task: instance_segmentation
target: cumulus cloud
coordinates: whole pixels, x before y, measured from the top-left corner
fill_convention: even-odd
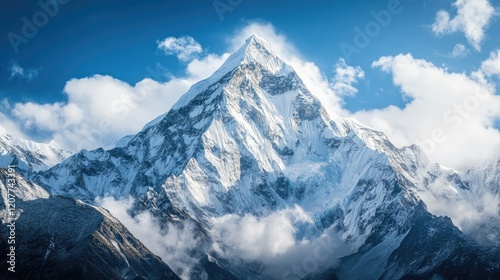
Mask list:
[[[169,223],[164,231],[161,227],[159,221],[148,212],[143,212],[132,217],[129,213],[135,201],[131,198],[123,200],[115,200],[114,198],[106,197],[96,199],[96,204],[106,209],[115,217],[138,239],[151,251],[155,254],[161,257],[164,262],[168,264],[173,271],[183,279],[190,279],[192,270],[199,260],[196,255],[191,253],[201,248],[202,242],[194,233],[195,231],[193,225],[188,223],[176,224]]]
[[[391,141],[399,146],[414,144],[421,146],[431,161],[437,162],[458,169],[467,168],[481,163],[490,159],[492,155],[491,151],[500,151],[500,132],[492,126],[500,116],[500,96],[495,95],[495,88],[484,79],[482,72],[476,72],[469,75],[462,73],[451,73],[422,59],[415,59],[411,54],[394,56],[384,57],[373,63],[373,67],[378,68],[385,72],[392,74],[394,84],[400,87],[402,92],[412,100],[402,108],[391,106],[381,109],[357,112],[353,116],[362,122],[386,133]]]
[[[173,37],[169,37],[159,42],[158,43],[158,48],[163,51],[168,55],[175,55],[179,60],[184,61],[189,61],[194,58],[194,56],[203,52],[201,45],[190,36],[184,36],[179,38]]]
[[[225,53],[221,55],[213,54],[209,54],[205,57],[201,59],[193,59],[187,66],[186,73],[194,80],[201,80],[207,78],[219,68],[228,57],[229,57],[230,53]]]
[[[354,86],[358,81],[358,80],[363,79],[365,74],[363,70],[359,66],[357,67],[349,66],[342,57],[335,66],[335,75],[332,81],[332,87],[337,95],[346,96],[351,96],[355,95],[358,91]]]
[[[448,56],[454,58],[462,58],[466,57],[469,53],[469,49],[468,49],[462,44],[456,44],[451,52]]]
[[[481,64],[481,71],[487,76],[496,76],[500,75],[500,50],[496,50],[498,51],[491,52],[490,57]]]
[[[495,12],[495,10],[488,0],[457,0],[452,4],[457,10],[456,16],[452,18],[449,12],[441,10],[437,13],[435,21],[432,26],[434,33],[438,35],[457,32],[463,32],[469,42],[476,50],[480,50],[480,46],[485,36],[485,30],[493,17]]]
[[[226,53],[221,55],[209,54],[204,57],[194,59],[186,65],[185,75],[181,77],[171,77],[168,81],[163,83],[147,78],[133,85],[109,76],[98,75],[67,81],[64,90],[68,101],[44,104],[30,102],[13,104],[12,108],[5,107],[1,109],[10,116],[9,123],[13,123],[27,131],[35,130],[44,132],[63,148],[75,152],[81,149],[94,149],[100,147],[110,148],[123,136],[137,133],[147,122],[168,111],[171,107],[195,82],[209,77],[227,58],[230,54]]]
[[[253,260],[268,257],[274,257],[284,253],[296,245],[295,235],[296,231],[294,224],[301,222],[312,222],[311,218],[300,208],[296,208],[277,211],[266,217],[256,217],[249,214],[242,216],[231,214],[216,218],[212,218],[211,222],[213,226],[212,233],[216,240],[223,243],[215,243],[216,251],[227,257],[241,256],[248,260]],[[223,247],[232,249],[229,253],[223,251]]]
[[[220,217],[212,218],[210,233],[214,240],[212,247],[215,253],[232,262],[235,267],[238,263],[245,264],[258,262],[262,265],[261,272],[272,279],[297,279],[305,277],[308,273],[320,271],[324,268],[332,266],[338,258],[346,255],[352,251],[341,239],[333,229],[327,229],[316,235],[311,233],[315,230],[313,219],[299,206],[276,211],[264,216],[256,216],[249,214],[242,215],[230,214]],[[300,238],[300,233],[309,232],[310,239]]]
[[[312,234],[310,239],[299,238],[299,231],[304,231],[315,227],[312,219],[304,210],[297,206],[290,208],[275,211],[263,216],[229,214],[219,217],[210,218],[208,232],[212,242],[195,235],[196,229],[190,222],[176,223],[168,223],[165,227],[161,227],[159,221],[148,212],[144,212],[131,216],[130,212],[134,204],[133,198],[119,200],[109,197],[96,199],[96,204],[106,209],[115,217],[138,239],[149,249],[164,260],[182,279],[203,279],[198,266],[201,257],[207,253],[214,255],[225,263],[236,269],[248,269],[248,263],[260,264],[259,272],[273,279],[287,279],[291,277],[303,278],[306,274],[319,271],[324,268],[330,267],[336,262],[338,258],[352,253],[352,249],[343,242],[339,233],[330,228],[316,234]]]
[[[54,140],[64,148],[73,151],[77,151],[83,148],[90,149],[102,146],[109,147],[121,137],[125,135],[138,132],[145,123],[168,110],[173,104],[189,87],[194,82],[186,79],[174,79],[166,83],[160,83],[150,79],[145,79],[132,86],[124,82],[109,76],[94,75],[96,76],[79,79],[73,79],[67,82],[64,91],[69,101],[50,104],[20,103],[15,104],[12,110],[12,114],[25,129],[35,129],[45,131],[51,134]]]
[[[19,65],[16,61],[12,61],[10,66],[8,70],[9,70],[10,74],[9,80],[11,80],[15,79],[29,81],[33,80],[36,76],[38,76],[40,70],[38,69],[24,68]]]

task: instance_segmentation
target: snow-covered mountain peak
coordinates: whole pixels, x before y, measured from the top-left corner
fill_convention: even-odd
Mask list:
[[[245,41],[245,44],[254,43],[255,43],[267,46],[270,50],[271,49],[268,42],[263,38],[255,34],[250,35]]]
[[[237,51],[230,55],[220,68],[213,73],[210,77],[193,85],[187,93],[182,96],[176,104],[172,108],[173,110],[181,108],[187,105],[194,97],[222,79],[227,75],[232,72],[238,67],[247,66],[253,67],[257,66],[270,74],[281,76],[286,76],[293,72],[293,68],[284,62],[272,49],[269,43],[262,38],[252,34]],[[162,115],[145,126],[146,128],[160,121],[166,115]]]
[[[283,76],[289,73],[293,69],[283,61],[275,52],[267,41],[261,37],[256,35],[252,35],[246,40],[244,45],[233,55],[237,58],[241,64],[251,64],[253,63],[261,65],[265,69],[273,74],[277,74]]]

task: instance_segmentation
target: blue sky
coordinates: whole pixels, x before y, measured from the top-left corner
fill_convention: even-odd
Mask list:
[[[61,92],[67,80],[97,74],[106,74],[130,83],[135,83],[148,75],[146,68],[161,63],[167,71],[175,74],[182,70],[175,58],[164,56],[156,50],[156,42],[166,37],[188,35],[196,39],[203,46],[212,52],[221,53],[226,50],[225,39],[248,20],[263,20],[271,23],[291,40],[305,57],[313,61],[328,75],[332,75],[334,64],[343,54],[339,45],[343,42],[352,44],[355,34],[354,27],[363,29],[372,18],[370,12],[386,9],[388,1],[256,1],[244,0],[232,10],[222,12],[222,21],[211,0],[195,1],[80,1],[74,0],[60,6],[59,12],[46,23],[28,43],[19,45],[19,53],[15,52],[6,36],[1,42],[1,62],[4,67],[0,77],[2,82],[0,86],[1,96],[13,101],[54,102],[65,98]],[[445,64],[451,69],[459,71],[469,70],[470,65],[485,58],[489,52],[473,53],[464,59],[454,59],[443,56],[450,52],[456,43],[467,45],[467,40],[458,34],[438,38],[429,30],[437,11],[450,6],[451,1],[402,1],[403,10],[400,14],[394,15],[389,25],[380,32],[361,53],[352,55],[351,63],[369,70],[371,62],[384,55],[410,52],[416,57],[424,57],[438,65]],[[19,1],[0,12],[2,17],[1,34],[12,32],[20,35],[23,24],[22,17],[29,19],[42,8],[34,1]],[[349,108],[377,107],[397,100],[399,95],[386,92],[384,96],[379,96],[379,76],[375,73],[360,86],[360,94],[356,100],[347,100]],[[8,68],[13,60],[24,68],[39,69],[39,75],[30,81],[11,79]],[[485,40],[483,50],[492,49],[499,44],[498,37]],[[498,35],[499,25],[493,23],[489,32]]]
[[[404,92],[405,81],[395,82],[394,71],[371,66],[383,56],[395,57],[400,54],[411,54],[414,61],[421,59],[448,73],[465,73],[469,78],[500,46],[499,37],[492,34],[500,34],[500,24],[498,20],[498,2],[483,0],[478,1],[496,9],[485,24],[474,29],[474,34],[466,34],[460,24],[450,22],[441,33],[433,29],[438,13],[444,11],[453,19],[459,11],[455,3],[471,1],[436,0],[432,1],[391,0],[377,1],[345,0],[325,1],[197,0],[175,1],[88,0],[82,1],[72,0],[42,1],[9,1],[0,12],[1,21],[0,32],[3,36],[0,42],[0,97],[3,101],[2,118],[19,127],[17,134],[40,141],[61,140],[54,136],[56,129],[48,124],[39,125],[39,120],[20,117],[21,108],[26,110],[26,103],[60,109],[69,103],[67,81],[102,75],[133,86],[148,76],[162,83],[167,82],[173,78],[186,76],[186,68],[191,61],[181,61],[174,55],[168,55],[157,45],[168,37],[178,38],[191,36],[203,49],[193,57],[202,60],[211,54],[221,56],[231,49],[231,39],[251,24],[272,25],[275,32],[286,37],[288,43],[295,48],[303,59],[314,63],[328,81],[334,78],[340,58],[344,58],[348,66],[359,67],[365,74],[352,83],[358,92],[342,95],[342,108],[355,116],[365,117],[356,112],[383,110],[392,105],[403,110],[417,95]],[[377,19],[373,16],[389,10],[388,5],[396,5],[398,13],[391,13],[387,23],[379,24],[366,45],[358,48],[359,52],[347,57],[341,46],[356,46],[357,28],[364,30]],[[26,20],[31,23],[41,21],[34,35],[12,44],[13,36],[22,36]],[[57,3],[57,11],[49,16],[40,3],[47,3],[52,10]],[[495,87],[499,78],[493,74],[489,76],[489,83]],[[480,31],[485,35],[478,43],[471,36]],[[370,123],[372,127],[384,130],[385,125]],[[490,123],[499,125],[497,117],[491,117]],[[162,69],[153,74],[147,69]],[[483,9],[484,6],[461,9]],[[115,134],[129,132],[125,128]],[[456,56],[451,55],[456,47]]]

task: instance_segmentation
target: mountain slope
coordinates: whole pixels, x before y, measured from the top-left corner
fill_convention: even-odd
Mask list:
[[[354,254],[341,258],[338,265],[319,273],[311,273],[306,279],[418,279],[496,279],[500,274],[500,248],[480,246],[462,233],[454,226],[449,218],[432,216],[422,203],[406,221],[403,227],[406,232],[399,236],[389,233],[382,242],[363,247]],[[375,235],[380,231],[375,229]]]
[[[35,184],[26,182],[20,175],[16,175],[17,184],[10,193],[15,195],[16,199],[15,203],[18,215],[15,220],[15,235],[16,257],[15,274],[7,271],[7,257],[4,253],[0,258],[1,262],[2,279],[179,279],[167,265],[159,258],[153,254],[136,239],[132,235],[120,222],[103,209],[94,207],[70,198],[56,197],[51,197]],[[7,212],[4,204],[0,209],[2,220],[0,227],[0,243],[2,248],[9,248],[8,237],[10,232],[7,227]],[[7,202],[7,193],[4,183],[7,177],[7,171],[0,168],[2,202]]]
[[[107,151],[101,149],[91,152],[81,152],[47,172],[39,173],[37,181],[50,186],[54,193],[69,194],[91,202],[96,196],[131,194],[138,197],[150,191],[153,198],[157,194],[171,196],[186,195],[181,198],[184,202],[193,198],[200,207],[213,203],[208,207],[217,208],[221,212],[221,202],[209,194],[211,190],[222,193],[232,192],[232,186],[243,183],[239,169],[254,168],[257,176],[282,170],[287,165],[309,161],[314,162],[327,160],[328,145],[333,146],[338,144],[336,137],[346,131],[329,120],[326,113],[319,103],[305,87],[293,70],[266,47],[261,39],[250,38],[245,45],[220,68],[230,71],[222,75],[219,70],[211,78],[196,85],[182,98],[162,120],[150,125],[129,141],[126,146]],[[161,187],[164,183],[171,184],[184,171],[185,180],[189,181],[187,172],[201,163],[204,167],[203,173],[213,176],[216,181],[205,189],[189,183],[186,190],[161,194],[165,188]],[[236,207],[253,208],[258,202],[240,198],[241,203],[251,203],[247,205],[232,204]],[[271,58],[259,58],[260,52],[264,52]],[[66,177],[67,181],[59,181],[57,177]],[[265,66],[259,62],[265,60]]]

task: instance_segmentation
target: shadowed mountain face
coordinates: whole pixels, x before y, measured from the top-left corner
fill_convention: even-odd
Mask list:
[[[0,268],[2,272],[2,279],[179,279],[175,274],[160,258],[153,254],[139,241],[116,219],[103,209],[94,207],[67,197],[48,197],[41,188],[33,184],[27,184],[19,174],[16,179],[18,183],[16,187],[16,209],[21,212],[15,222],[15,248],[16,258],[15,273],[8,272],[7,251],[2,252]],[[1,206],[2,222],[0,229],[0,248],[10,248],[11,244],[7,244],[10,232],[7,221],[5,207]],[[2,184],[1,192],[4,203],[7,197],[5,185]],[[2,168],[1,173],[2,183],[6,178],[6,172]]]
[[[173,221],[180,223],[190,221],[205,243],[192,254],[202,257],[196,269],[215,279],[225,279],[235,276],[241,279],[298,279],[306,277],[313,279],[379,279],[452,277],[456,276],[494,278],[500,276],[495,226],[476,228],[476,234],[467,236],[457,226],[470,233],[470,226],[454,215],[450,219],[438,216],[459,205],[477,209],[475,202],[487,192],[498,203],[498,176],[482,175],[485,171],[455,172],[430,163],[417,146],[397,148],[381,133],[365,127],[354,120],[341,118],[327,111],[292,68],[280,59],[264,39],[253,36],[209,78],[193,86],[166,115],[146,125],[142,131],[110,150],[81,151],[51,169],[34,174],[33,179],[51,194],[69,196],[94,204],[97,197],[111,196],[119,200],[131,196],[136,200],[130,212],[136,216],[145,211],[153,215],[163,228]],[[298,207],[306,217],[290,224],[289,232],[295,239],[289,247],[272,258],[286,268],[275,272],[261,256],[251,259],[242,252],[253,252],[227,237],[244,225],[227,225],[237,217],[259,221]],[[289,270],[280,257],[325,235],[338,236],[345,250],[321,265]],[[480,247],[471,237],[487,240],[491,247]],[[491,165],[487,171],[498,175],[498,165]],[[242,232],[236,239],[252,238],[252,234]],[[489,215],[485,221],[498,221],[498,215]],[[281,243],[278,237],[270,246]],[[489,185],[487,189],[482,188],[483,181]]]
[[[442,279],[496,279],[500,274],[500,248],[478,246],[473,240],[462,233],[454,226],[449,218],[443,217],[437,217],[429,213],[422,204],[417,207],[413,213],[403,225],[404,234],[396,236],[391,233],[379,228],[374,229],[372,237],[387,232],[388,236],[380,243],[376,242],[362,248],[358,252],[340,259],[338,266],[326,270],[321,273],[311,273],[306,279]],[[391,214],[382,214],[386,217]]]

